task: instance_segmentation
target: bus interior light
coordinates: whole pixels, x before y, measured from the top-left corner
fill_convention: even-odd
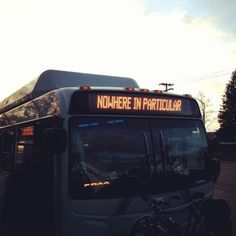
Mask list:
[[[84,91],[88,91],[91,90],[91,87],[87,85],[83,85],[85,86],[80,86],[80,90]]]
[[[33,127],[24,127],[22,130],[22,136],[33,136],[34,132],[34,131]]]

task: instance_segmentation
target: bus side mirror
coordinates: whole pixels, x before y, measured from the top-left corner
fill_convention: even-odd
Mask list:
[[[216,158],[212,158],[210,161],[210,167],[211,173],[213,177],[214,182],[216,182],[220,174],[220,160]]]
[[[67,144],[67,134],[65,129],[61,128],[49,128],[44,130],[43,141],[43,149],[47,152],[57,153],[56,154],[62,153],[66,150]]]

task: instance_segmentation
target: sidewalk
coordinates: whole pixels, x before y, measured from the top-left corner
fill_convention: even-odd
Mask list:
[[[214,197],[217,198],[225,199],[230,206],[232,210],[233,231],[233,232],[232,236],[236,236],[236,162],[222,162],[221,165],[221,173],[219,178],[215,186]]]

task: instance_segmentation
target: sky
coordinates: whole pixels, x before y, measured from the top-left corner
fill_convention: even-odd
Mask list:
[[[130,77],[135,79],[139,83],[140,87],[152,89],[161,89],[160,82],[174,83],[174,92],[181,94],[191,94],[196,97],[201,91],[212,105],[210,110],[207,131],[217,130],[217,112],[220,108],[226,83],[230,80],[231,74],[236,66],[236,1],[230,0],[95,0],[0,0],[0,101],[25,84],[38,77],[44,70],[52,69]]]

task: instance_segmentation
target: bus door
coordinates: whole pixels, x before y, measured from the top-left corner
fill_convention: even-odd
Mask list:
[[[5,192],[5,181],[10,172],[13,170],[15,162],[15,132],[13,127],[1,131],[0,136],[0,215],[3,209],[3,205]]]

